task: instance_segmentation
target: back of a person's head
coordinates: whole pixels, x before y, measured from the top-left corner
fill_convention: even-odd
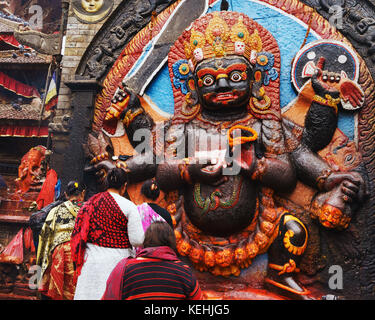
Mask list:
[[[158,198],[160,194],[160,190],[158,185],[156,181],[154,179],[150,179],[150,180],[145,181],[141,189],[141,193],[149,199],[153,200],[153,201],[157,199]]]
[[[65,193],[67,198],[73,197],[74,196],[78,196],[82,194],[82,193],[85,189],[85,185],[76,181],[71,181],[67,184]]]
[[[117,189],[117,190],[124,186],[124,185],[127,181],[127,177],[125,172],[123,169],[119,168],[112,168],[108,173],[106,179],[108,189],[109,188]]]
[[[153,247],[167,246],[171,248],[177,253],[176,244],[176,240],[174,232],[170,225],[168,223],[160,221],[155,221],[146,229],[143,245],[144,248]]]

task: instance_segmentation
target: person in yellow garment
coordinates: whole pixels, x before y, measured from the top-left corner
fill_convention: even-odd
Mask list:
[[[74,268],[71,253],[70,241],[76,218],[78,212],[82,206],[85,192],[85,188],[82,184],[72,181],[68,183],[65,194],[67,200],[51,210],[46,219],[39,237],[39,244],[37,254],[37,263],[41,268],[41,277],[38,290],[41,293],[42,299],[65,300],[72,300],[74,296],[76,284],[74,277]]]

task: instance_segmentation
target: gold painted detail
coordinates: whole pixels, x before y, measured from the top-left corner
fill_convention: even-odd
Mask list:
[[[90,13],[94,13],[99,11],[102,7],[104,3],[104,0],[81,0],[81,4],[83,9],[86,11]]]
[[[197,29],[192,29],[190,39],[189,41],[185,43],[185,54],[188,60],[190,59],[194,66],[201,60],[217,57],[223,57],[231,54],[244,55],[249,61],[253,52],[260,52],[263,47],[262,40],[257,29],[253,30],[252,35],[244,23],[243,16],[240,16],[234,25],[229,27],[226,21],[221,17],[219,12],[215,12],[215,13],[203,31],[201,26]]]
[[[294,237],[294,233],[292,230],[288,230],[285,234],[283,239],[283,243],[285,247],[288,251],[294,255],[302,255],[306,248],[308,240],[308,235],[307,231],[305,227],[301,221],[295,217],[289,215],[285,217],[284,224],[289,221],[293,220],[298,222],[304,229],[306,237],[304,242],[302,246],[297,246],[292,244],[290,240]]]
[[[283,265],[279,265],[270,263],[268,266],[270,267],[268,268],[279,271],[278,275],[281,275],[285,273],[300,272],[300,270],[301,269],[297,268],[296,263],[293,259],[289,259],[289,261]]]
[[[328,94],[326,94],[324,98],[317,95],[314,95],[313,100],[314,101],[319,103],[320,104],[334,108],[336,115],[338,111],[338,107],[337,106],[340,102],[340,98],[335,99],[333,98]]]
[[[133,112],[132,110],[128,110],[124,117],[123,122],[127,128],[132,122],[133,122],[136,117],[144,112],[143,109],[140,108]]]

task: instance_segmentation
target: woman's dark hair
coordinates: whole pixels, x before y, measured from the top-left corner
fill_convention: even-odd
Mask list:
[[[174,232],[170,225],[168,223],[160,221],[156,221],[151,224],[146,231],[144,240],[143,245],[144,248],[151,247],[167,246],[171,248],[177,253],[176,244],[176,240]]]
[[[159,196],[160,194],[160,190],[158,185],[156,181],[152,179],[145,181],[143,185],[142,184],[141,192],[143,195],[152,200],[156,200]]]
[[[120,189],[127,181],[127,176],[124,170],[116,167],[116,168],[111,169],[108,173],[106,179],[108,188]]]
[[[86,188],[85,189],[85,185],[76,181],[70,181],[67,185],[66,190],[65,192],[67,197],[76,196],[80,195]]]

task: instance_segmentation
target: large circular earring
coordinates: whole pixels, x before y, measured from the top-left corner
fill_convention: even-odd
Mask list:
[[[268,96],[264,94],[262,97],[262,100],[258,100],[257,98],[253,97],[251,97],[250,102],[250,106],[253,107],[254,107],[259,110],[267,110],[270,108],[271,104],[271,100]]]

